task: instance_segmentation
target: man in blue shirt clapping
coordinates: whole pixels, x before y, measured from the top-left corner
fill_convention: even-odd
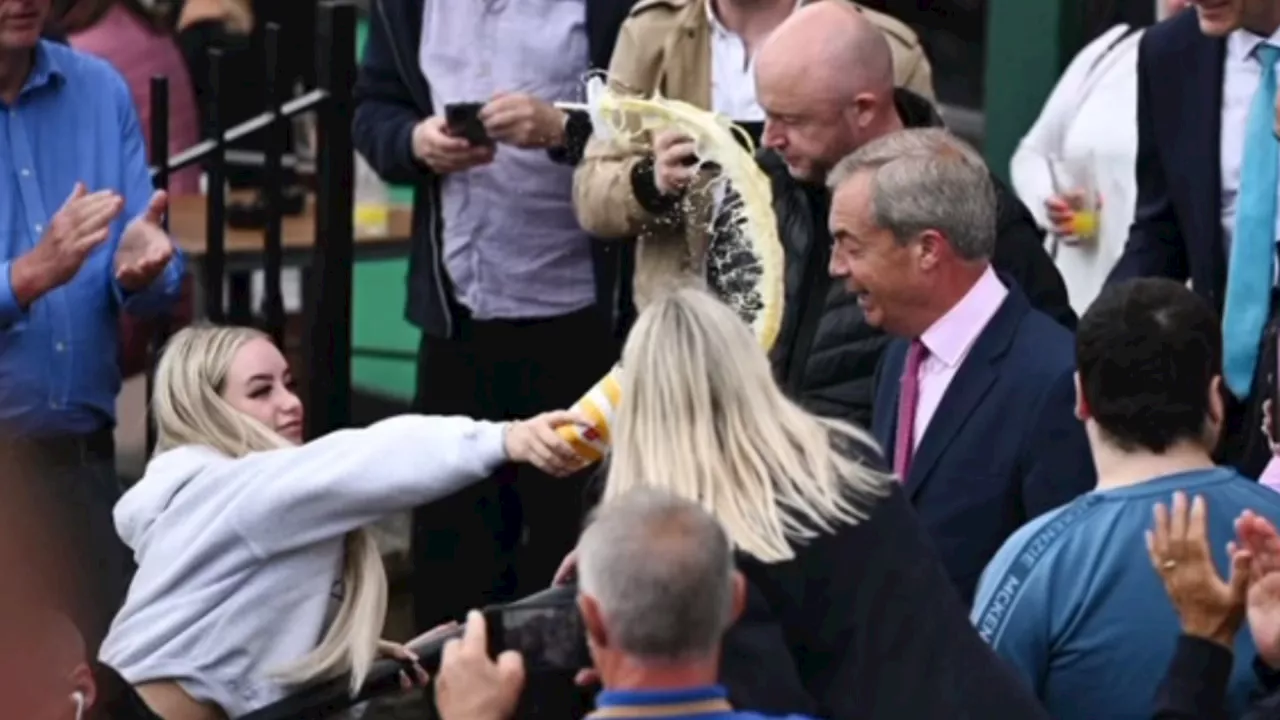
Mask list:
[[[1096,490],[1023,526],[1003,546],[982,574],[972,619],[979,632],[1034,690],[1056,720],[1097,720],[1101,718],[1149,718],[1152,699],[1175,652],[1180,624],[1157,573],[1152,571],[1145,541],[1155,506],[1169,503],[1176,493],[1202,498],[1209,515],[1210,544],[1219,567],[1229,567],[1225,549],[1234,536],[1231,521],[1248,509],[1275,522],[1280,520],[1280,495],[1227,468],[1216,467],[1210,457],[1223,428],[1222,339],[1219,320],[1208,304],[1180,283],[1162,279],[1139,279],[1107,287],[1080,321],[1077,333],[1077,414],[1084,422],[1099,477]],[[1227,691],[1231,717],[1240,715],[1256,682],[1248,664],[1256,653],[1252,638],[1244,632],[1235,640],[1236,672]]]
[[[168,198],[153,189],[141,129],[128,87],[120,74],[104,61],[41,38],[52,0],[0,0],[0,215],[0,426],[44,467],[43,484],[68,514],[68,531],[77,533],[77,561],[94,591],[85,601],[82,630],[93,652],[127,588],[128,557],[115,535],[110,511],[120,492],[114,468],[115,401],[121,382],[118,360],[118,320],[122,310],[142,317],[166,309],[177,297],[183,272],[182,258],[160,226]]]

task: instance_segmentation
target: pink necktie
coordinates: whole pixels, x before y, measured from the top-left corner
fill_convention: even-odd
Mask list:
[[[901,381],[894,459],[894,471],[903,483],[907,480],[914,449],[914,428],[919,390],[919,370],[927,351],[922,343],[917,339],[912,341],[906,357],[905,367]]]

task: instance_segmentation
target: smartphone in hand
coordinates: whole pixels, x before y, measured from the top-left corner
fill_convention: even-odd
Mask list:
[[[446,124],[451,135],[465,139],[473,146],[492,146],[493,142],[479,117],[479,112],[484,103],[472,102],[466,103],[454,103],[445,105],[445,114]]]

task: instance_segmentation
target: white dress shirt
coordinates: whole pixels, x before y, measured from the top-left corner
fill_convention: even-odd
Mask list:
[[[1263,42],[1280,48],[1280,31],[1266,39],[1245,30],[1237,30],[1228,37],[1227,50],[1224,66],[1220,153],[1221,173],[1221,196],[1220,207],[1224,241],[1229,249],[1234,230],[1237,197],[1239,192],[1241,168],[1249,110],[1261,79],[1261,66],[1253,51]],[[1280,239],[1280,217],[1278,217],[1276,236]],[[1276,190],[1280,197],[1280,188]]]
[[[711,55],[712,59],[711,90],[712,110],[734,121],[743,122],[764,122],[765,114],[756,99],[754,79],[754,58],[748,55],[746,44],[741,36],[726,28],[717,17],[713,5],[714,0],[706,0],[706,10],[711,27]]]

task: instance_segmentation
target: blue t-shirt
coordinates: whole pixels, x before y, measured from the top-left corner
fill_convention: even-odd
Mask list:
[[[1230,571],[1225,547],[1234,536],[1233,521],[1245,508],[1280,523],[1280,495],[1225,468],[1181,473],[1129,487],[1092,492],[1025,525],[1006,541],[983,573],[971,618],[977,630],[1033,689],[1056,720],[1149,720],[1154,696],[1172,658],[1180,631],[1179,619],[1149,558],[1143,534],[1153,526],[1152,507],[1158,502],[1169,504],[1175,490],[1206,498],[1211,546],[1220,573]],[[1236,637],[1236,661],[1226,697],[1234,717],[1243,711],[1256,682],[1250,667],[1256,649],[1246,627]]]

